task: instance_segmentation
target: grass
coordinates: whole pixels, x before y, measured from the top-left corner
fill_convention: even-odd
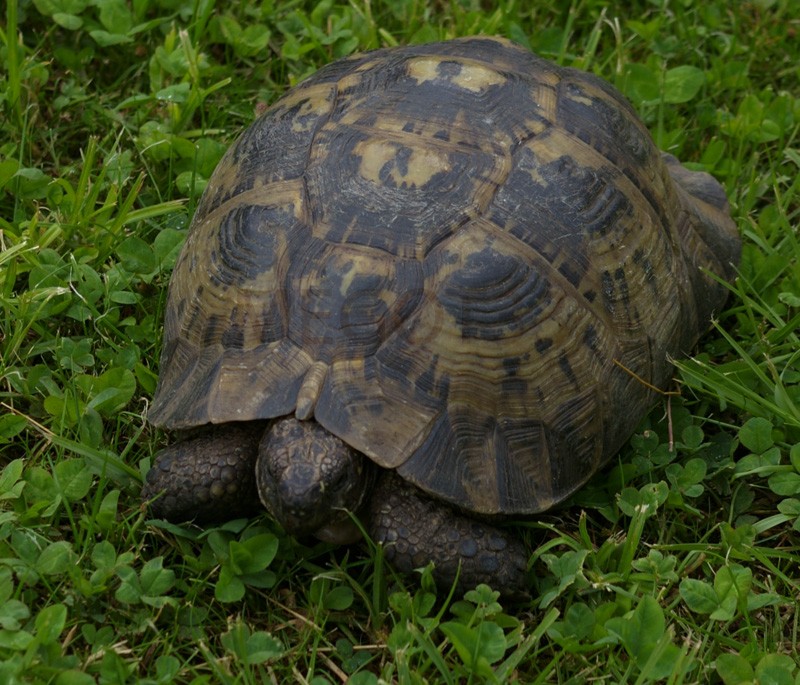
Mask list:
[[[456,0],[431,4],[417,0],[215,3],[211,0],[8,0],[0,38],[0,683],[354,683],[602,682],[607,683],[800,683],[800,548],[800,202],[800,40],[800,18],[795,0],[606,3],[595,0],[539,3]],[[143,419],[155,386],[166,282],[199,196],[223,150],[261,108],[320,65],[355,50],[479,33],[504,34],[563,64],[589,69],[617,85],[633,101],[661,147],[722,180],[745,243],[739,278],[732,286],[729,304],[693,358],[676,364],[680,397],[665,397],[614,462],[565,507],[520,527],[532,548],[532,602],[503,606],[486,586],[458,598],[436,593],[426,572],[412,585],[394,577],[377,550],[304,545],[287,537],[267,519],[232,522],[216,528],[178,527],[148,520],[137,498],[142,476],[164,437]]]

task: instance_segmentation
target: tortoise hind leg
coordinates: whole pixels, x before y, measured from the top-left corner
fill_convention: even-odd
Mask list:
[[[147,475],[141,498],[148,503],[151,515],[177,522],[190,521],[203,522],[222,521],[249,516],[263,510],[256,491],[255,480],[255,465],[259,443],[267,424],[261,421],[207,427],[194,433],[188,438],[168,446],[157,454],[155,462]]]
[[[391,472],[386,472],[380,479],[373,494],[370,507],[368,529],[373,540],[384,546],[386,559],[401,573],[409,574],[433,561],[435,566],[433,573],[434,580],[442,589],[448,589],[458,577],[457,588],[461,593],[484,582],[507,597],[518,598],[527,596],[527,553],[522,543],[509,531],[465,516],[446,504],[429,497]]]

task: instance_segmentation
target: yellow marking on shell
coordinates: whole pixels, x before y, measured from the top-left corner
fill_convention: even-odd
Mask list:
[[[502,85],[507,80],[502,75],[493,70],[477,65],[464,65],[459,73],[452,79],[455,84],[463,88],[472,92],[480,92],[485,90],[494,85]]]
[[[574,160],[574,167],[584,169],[603,169],[609,167],[609,161],[591,145],[581,142],[562,129],[556,128],[551,128],[546,135],[533,138],[524,144],[533,154],[537,164],[529,169],[530,175],[534,182],[545,186],[550,185],[555,179],[541,174],[542,167],[568,156]]]
[[[316,123],[316,119],[326,115],[331,108],[334,95],[334,84],[320,84],[311,86],[301,87],[291,90],[276,103],[272,109],[283,110],[289,110],[293,107],[299,105],[292,124],[292,130],[298,133],[308,130]]]
[[[537,83],[530,85],[531,91],[531,101],[535,106],[537,114],[551,123],[557,120],[559,105],[558,85],[560,78],[551,72],[546,72],[537,77]]]
[[[525,122],[526,132],[530,135],[538,136],[548,129],[551,125],[544,121],[538,120],[527,120]]]
[[[422,187],[429,182],[435,174],[451,172],[451,164],[447,155],[437,149],[409,148],[412,154],[402,163],[406,168],[406,173],[402,173],[400,166],[396,161],[401,147],[394,143],[376,139],[363,141],[356,145],[354,151],[361,159],[359,173],[365,179],[379,185],[385,182],[380,173],[389,165],[388,176],[398,186]]]
[[[586,106],[591,107],[595,104],[595,100],[588,96],[573,94],[567,94],[566,97],[571,100],[575,102]]]
[[[298,392],[295,413],[296,418],[300,420],[307,420],[312,416],[323,384],[329,368],[325,362],[315,361],[307,371],[300,389]]]
[[[455,85],[471,92],[479,93],[494,85],[500,85],[506,82],[506,78],[494,70],[474,63],[469,63],[454,59],[452,61],[461,63],[461,67],[458,73],[449,77],[450,81]],[[407,68],[408,75],[415,79],[419,84],[447,77],[440,72],[439,68],[442,63],[442,58],[421,57],[409,61]]]
[[[355,249],[350,248],[346,264],[342,259],[342,265],[340,269],[341,276],[340,295],[344,298],[347,294],[355,278],[361,274],[388,275],[393,271],[391,263],[384,259],[378,258],[371,254],[361,254]]]
[[[427,58],[418,58],[409,61],[407,68],[408,75],[416,80],[418,84],[437,79],[439,76],[438,68],[441,63],[441,59]]]
[[[362,269],[358,268],[355,263],[358,259],[357,257],[348,265],[346,269],[342,268],[342,276],[340,288],[340,294],[343,298],[346,296],[355,277],[360,273],[362,273]]]
[[[339,79],[337,86],[340,93],[363,87],[363,72],[366,70],[375,66],[375,62],[370,61],[364,64],[358,69],[346,75]]]

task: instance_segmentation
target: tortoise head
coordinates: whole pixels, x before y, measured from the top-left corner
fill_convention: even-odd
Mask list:
[[[323,540],[342,544],[356,541],[361,533],[348,514],[358,511],[372,483],[374,470],[370,461],[313,420],[301,421],[293,417],[278,419],[265,433],[260,445],[256,468],[256,479],[260,499],[272,516],[290,533],[297,536],[314,535]]]

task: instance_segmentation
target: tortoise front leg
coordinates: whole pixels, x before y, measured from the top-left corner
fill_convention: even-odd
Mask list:
[[[170,445],[158,453],[151,469],[147,474],[141,497],[147,503],[153,516],[174,521],[219,522],[252,515],[263,510],[256,491],[255,468],[259,442],[267,425],[266,421],[224,424],[204,428],[195,432],[188,438]]]
[[[369,513],[368,529],[373,540],[384,546],[386,559],[401,573],[408,574],[432,561],[435,565],[433,576],[438,586],[447,590],[458,577],[457,588],[461,593],[484,582],[507,597],[523,597],[529,594],[527,583],[527,554],[523,544],[510,531],[466,516],[444,503],[427,496],[415,487],[391,472],[386,472],[380,479],[373,495]]]

